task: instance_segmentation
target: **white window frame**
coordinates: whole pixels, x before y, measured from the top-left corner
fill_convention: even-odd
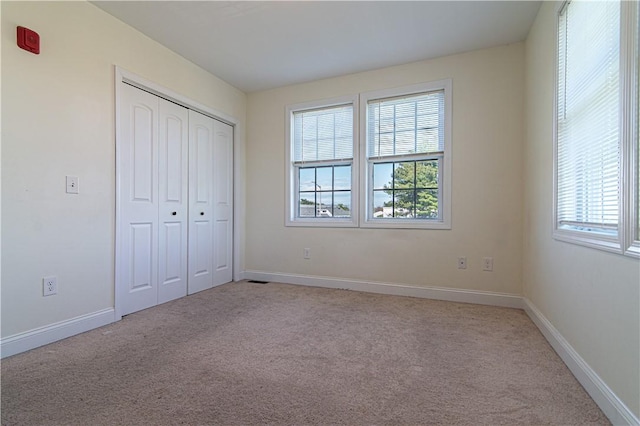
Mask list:
[[[372,91],[360,94],[360,165],[360,221],[361,227],[370,228],[429,229],[451,229],[451,197],[452,177],[451,168],[452,161],[451,157],[452,149],[451,143],[452,135],[452,79],[446,79],[437,81],[396,88]],[[419,219],[373,218],[373,162],[383,159],[370,160],[367,151],[367,110],[369,101],[388,98],[416,95],[440,90],[444,90],[444,151],[439,163],[439,202],[440,218],[436,220],[432,219]],[[414,154],[389,158],[389,161],[402,161],[403,158],[409,161],[423,158],[427,160],[433,158],[428,155],[419,155]]]
[[[620,6],[620,99],[619,103],[620,129],[620,169],[619,182],[620,192],[618,232],[616,236],[607,236],[591,231],[560,229],[558,225],[558,105],[559,60],[558,43],[561,13],[569,2],[560,3],[556,11],[556,39],[553,130],[553,174],[553,237],[557,240],[638,258],[640,254],[640,242],[638,238],[639,193],[638,182],[639,167],[638,154],[638,71],[638,24],[640,20],[637,2],[621,1]]]
[[[621,122],[624,143],[621,150],[622,207],[623,216],[622,245],[625,254],[632,257],[640,258],[640,138],[640,6],[637,1],[624,1],[621,5],[621,31],[623,35],[621,41],[621,52],[627,52],[621,57],[622,82],[622,124]]]
[[[286,214],[285,221],[285,226],[314,227],[358,227],[359,209],[358,159],[358,127],[357,123],[358,113],[358,95],[349,95],[329,99],[306,102],[285,106],[286,126],[285,135],[287,143],[285,164],[286,168],[285,197]],[[351,166],[351,216],[347,218],[327,217],[298,217],[297,212],[297,196],[299,186],[297,168],[293,160],[294,144],[293,135],[294,113],[303,111],[334,107],[342,105],[352,105],[353,109],[353,158],[350,162]],[[344,165],[350,163],[342,160],[330,161],[325,160],[314,162],[309,162],[308,166],[319,166]]]

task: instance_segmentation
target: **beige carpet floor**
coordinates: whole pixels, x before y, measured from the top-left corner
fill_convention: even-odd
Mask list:
[[[120,322],[3,360],[1,367],[1,417],[3,425],[236,425],[265,424],[290,425],[412,425],[431,424],[454,425],[575,425],[608,424],[607,420],[522,310],[269,283],[265,285],[244,282],[229,284],[127,316]]]

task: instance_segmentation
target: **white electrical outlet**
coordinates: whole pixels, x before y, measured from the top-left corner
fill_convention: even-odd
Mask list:
[[[70,194],[78,194],[79,192],[79,178],[75,176],[66,176],[66,192]]]
[[[493,258],[491,257],[485,257],[483,260],[483,271],[493,271]]]
[[[310,248],[304,248],[303,251],[303,258],[306,259],[310,259],[311,257],[311,255]]]
[[[48,296],[57,294],[57,277],[53,276],[49,276],[51,277],[44,277],[43,280],[43,296]]]
[[[466,269],[467,267],[467,258],[465,257],[458,257],[458,269]]]

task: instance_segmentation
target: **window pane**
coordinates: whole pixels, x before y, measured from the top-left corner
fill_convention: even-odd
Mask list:
[[[334,183],[333,188],[336,190],[351,190],[351,166],[335,166],[334,169]]]
[[[394,182],[394,189],[409,188],[415,188],[415,162],[409,162],[395,163]]]
[[[315,217],[316,208],[315,199],[315,192],[301,192],[299,198],[299,203],[298,207],[299,217]]]
[[[316,182],[315,182],[318,186],[317,190],[332,191],[333,175],[332,177],[333,171],[333,167],[318,167],[316,170]]]
[[[395,152],[394,147],[394,135],[391,131],[391,133],[381,133],[378,139],[379,143],[378,152],[375,154],[378,156],[385,156],[394,155]]]
[[[325,198],[326,199],[322,200],[323,206],[323,207],[317,209],[316,214],[317,212],[317,217],[333,217],[332,210],[331,198],[331,194],[329,193],[330,194],[325,194]]]
[[[327,209],[325,208],[331,209],[332,203],[332,192],[317,191],[316,196],[316,200],[318,209]]]
[[[435,189],[431,190],[416,190],[416,217],[421,218],[429,219],[433,219],[438,217],[438,213],[439,208],[438,203],[438,190]]]
[[[417,162],[416,167],[416,187],[421,188],[438,188],[438,160],[433,160],[431,161]]]
[[[433,128],[424,127],[417,130],[417,143],[417,152],[434,152],[443,150],[439,147],[440,141],[440,131],[439,127]]]
[[[395,190],[394,193],[394,217],[399,218],[413,218],[414,214],[414,210],[415,194],[414,190]]]
[[[335,192],[334,196],[333,217],[351,217],[351,191],[345,191],[343,192]]]
[[[396,131],[395,148],[395,155],[404,155],[411,154],[416,152],[415,135],[414,128],[409,130],[401,131]]]
[[[391,188],[392,186],[393,172],[392,174],[393,167],[393,163],[377,163],[373,165],[373,189],[378,189]]]
[[[390,189],[389,191],[374,191],[373,196],[373,217],[378,218],[389,217],[393,217],[393,201]]]
[[[315,191],[315,168],[299,168],[299,179],[300,191]]]

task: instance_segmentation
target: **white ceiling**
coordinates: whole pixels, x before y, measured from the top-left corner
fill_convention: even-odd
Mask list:
[[[541,1],[93,1],[92,3],[244,92],[249,92],[406,63],[478,49],[512,43],[524,40],[540,7]]]

